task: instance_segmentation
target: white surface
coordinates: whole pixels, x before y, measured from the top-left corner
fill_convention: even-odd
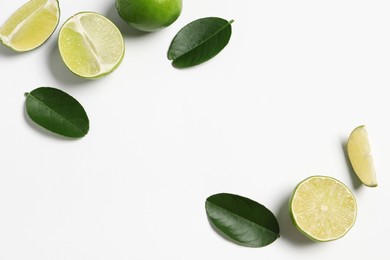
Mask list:
[[[203,0],[185,1],[181,17],[171,26],[160,32],[148,34],[136,33],[120,20],[114,7],[114,1],[68,0],[61,2],[61,24],[70,16],[80,11],[97,11],[112,19],[123,32],[127,49],[123,62],[113,74],[94,81],[79,79],[67,70],[60,59],[56,45],[58,29],[46,44],[31,52],[17,55],[0,45],[1,96],[0,193],[0,259],[8,260],[165,259],[247,259],[339,259],[343,256],[353,259],[389,259],[388,236],[390,229],[389,189],[390,119],[389,89],[390,85],[390,1],[329,0],[325,1],[300,0],[258,1]],[[356,194],[359,210],[356,224],[343,239],[321,244],[308,241],[292,226],[288,214],[287,200],[296,184],[303,179],[314,174],[330,175],[344,182]],[[267,247],[255,249],[238,246],[221,238],[209,225],[203,203],[208,196],[220,192],[236,193],[260,202],[274,212],[280,223],[282,237]],[[86,137],[76,141],[65,140],[38,128],[24,115],[24,93],[40,86],[51,86],[64,90],[79,100],[89,115],[91,129]],[[166,57],[167,48],[176,32],[188,22],[206,16],[216,16],[234,20],[232,37],[228,46],[213,60],[191,69],[179,70],[172,67]],[[379,186],[373,189],[358,185],[346,159],[343,146],[353,128],[362,124],[367,125],[377,170]],[[0,1],[0,24],[22,4],[24,0]]]

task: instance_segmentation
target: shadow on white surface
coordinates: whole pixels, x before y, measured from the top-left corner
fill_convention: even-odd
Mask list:
[[[15,51],[9,48],[4,45],[0,44],[0,55],[3,56],[11,57],[12,56],[20,55],[21,53]]]
[[[317,243],[313,241],[308,238],[298,231],[298,230],[293,224],[290,216],[289,209],[289,203],[290,195],[289,195],[287,196],[286,196],[281,205],[277,214],[277,218],[280,226],[280,237],[279,239],[287,240],[292,243],[296,245],[303,246],[313,246]]]

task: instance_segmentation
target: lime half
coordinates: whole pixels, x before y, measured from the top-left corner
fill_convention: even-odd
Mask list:
[[[125,47],[122,35],[118,28],[107,18],[97,13],[91,12],[82,12],[73,16],[66,21],[60,29],[58,41],[59,50],[62,58],[66,66],[75,74],[81,77],[88,78],[96,78],[110,73],[118,67],[122,60],[124,55]]]
[[[21,52],[32,50],[40,46],[52,35],[58,24],[60,14],[58,0],[31,0],[25,4],[12,14],[4,24],[0,28],[0,40],[3,44],[16,51]]]
[[[355,222],[357,211],[357,206],[355,198],[353,194],[346,185],[331,177],[325,176],[312,176],[299,183],[295,189],[290,200],[290,212],[293,223],[302,233],[313,240],[321,242],[336,240],[344,236],[351,228]]]
[[[347,144],[347,148],[348,156],[350,160],[352,166],[356,174],[363,184],[369,187],[375,187],[378,185],[376,177],[376,172],[374,166],[372,154],[367,132],[366,127],[363,125],[354,129],[350,135]]]

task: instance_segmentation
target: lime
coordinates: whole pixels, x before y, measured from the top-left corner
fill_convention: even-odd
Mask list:
[[[347,150],[350,161],[353,168],[356,174],[363,184],[369,187],[376,187],[377,185],[376,172],[374,166],[372,154],[367,132],[366,127],[363,125],[354,129],[350,135],[347,144]]]
[[[293,223],[303,234],[313,240],[321,242],[336,240],[342,237],[348,232],[355,222],[357,211],[357,205],[353,193],[341,182],[331,177],[325,176],[312,176],[299,183],[295,189],[290,199],[290,212]]]
[[[117,27],[107,18],[97,13],[91,12],[80,12],[71,17],[64,23],[59,32],[58,43],[60,54],[66,66],[75,74],[81,77],[88,78],[96,78],[110,73],[119,66],[123,58],[125,48],[122,35]]]
[[[53,33],[57,26],[58,25],[60,13],[59,8],[59,4],[57,0],[31,0],[22,6],[10,16],[6,22],[0,27],[0,41],[6,46],[16,51],[21,52],[28,51],[36,48],[43,44]]]
[[[116,7],[121,18],[136,29],[143,31],[151,32],[160,30],[170,25],[177,20],[181,13],[182,7],[182,0],[116,0]]]

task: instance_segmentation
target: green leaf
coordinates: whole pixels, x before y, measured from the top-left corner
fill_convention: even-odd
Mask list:
[[[229,21],[216,17],[209,17],[196,20],[188,24],[179,31],[172,41],[168,51],[168,59],[173,61],[172,63],[175,67],[184,68],[200,64],[216,56],[228,43],[230,39],[232,31],[231,24],[233,21],[227,22]]]
[[[40,87],[26,94],[26,109],[29,116],[34,122],[48,130],[63,136],[77,138],[85,136],[89,130],[89,121],[86,112],[79,102],[71,96],[61,90],[49,87]]]
[[[222,193],[210,196],[206,201],[206,211],[209,219],[213,227],[223,236],[241,245],[251,247],[260,247],[265,246],[275,241],[279,236],[279,225],[277,220],[273,213],[261,204],[247,198],[232,194]]]

